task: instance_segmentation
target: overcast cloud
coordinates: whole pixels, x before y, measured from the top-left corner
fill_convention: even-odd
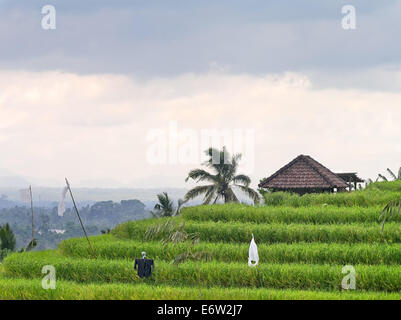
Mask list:
[[[255,164],[252,172],[248,172],[256,182],[299,154],[309,154],[334,170],[357,171],[366,178],[375,176],[379,170],[384,170],[389,166],[395,168],[401,163],[401,144],[400,109],[401,93],[347,89],[315,89],[309,79],[301,74],[289,74],[258,76],[246,75],[231,75],[222,73],[190,74],[144,81],[121,75],[83,75],[55,72],[9,72],[0,72],[0,85],[3,89],[0,101],[0,126],[1,130],[2,166],[27,176],[40,176],[49,180],[67,175],[76,181],[100,178],[117,179],[124,183],[134,185],[138,180],[144,185],[183,186],[186,172],[198,164],[169,163],[152,165],[147,158],[147,151],[152,142],[146,139],[152,129],[162,130],[168,136],[168,128],[171,121],[177,122],[178,130],[191,129],[200,134],[200,129],[255,129]],[[179,146],[186,142],[178,141]]]
[[[395,169],[401,167],[401,92],[401,44],[398,40],[401,32],[401,1],[232,1],[12,1],[2,0],[0,7],[0,172],[19,174],[55,185],[66,176],[78,183],[85,180],[118,181],[123,185],[134,187],[182,187],[188,169],[199,166],[195,164],[177,164],[151,165],[145,155],[149,148],[148,134],[153,128],[166,132],[172,121],[178,124],[179,130],[190,129],[198,133],[202,129],[255,129],[255,151],[254,168],[249,172],[255,184],[301,153],[310,155],[335,171],[358,171],[363,178],[374,177],[388,167]],[[41,30],[41,7],[52,3],[57,9],[57,29],[50,31]],[[341,27],[341,6],[352,3],[357,9],[357,29],[345,31]]]
[[[146,77],[158,75],[175,75],[190,72],[205,72],[217,65],[233,73],[265,74],[269,72],[304,71],[341,69],[346,72],[379,65],[398,65],[401,51],[401,43],[396,41],[401,33],[399,18],[401,11],[401,1],[390,0],[384,1],[351,1],[357,11],[357,30],[345,31],[341,28],[341,7],[348,1],[314,1],[310,0],[294,1],[237,0],[171,1],[53,1],[57,11],[57,30],[45,31],[41,29],[41,7],[49,1],[4,1],[0,15],[1,69],[60,70],[79,73],[125,73]]]

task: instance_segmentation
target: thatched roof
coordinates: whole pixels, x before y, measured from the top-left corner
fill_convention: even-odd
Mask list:
[[[288,164],[269,177],[263,180],[258,187],[280,190],[309,189],[324,189],[345,188],[349,186],[343,180],[327,168],[309,156],[305,155],[300,155]]]

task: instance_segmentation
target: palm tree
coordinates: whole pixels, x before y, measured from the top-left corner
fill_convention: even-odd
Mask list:
[[[392,170],[388,168],[387,171],[390,175],[392,177],[393,181],[401,180],[401,166],[398,172],[398,175],[395,174]],[[379,174],[378,176],[384,181],[390,181],[383,175]]]
[[[194,169],[190,171],[185,181],[188,181],[190,178],[198,182],[206,181],[212,184],[198,186],[188,191],[184,199],[187,201],[196,198],[197,196],[204,195],[203,204],[215,203],[221,198],[225,203],[234,202],[239,202],[233,191],[233,186],[237,187],[257,204],[260,200],[259,194],[256,191],[249,187],[251,181],[248,176],[241,174],[236,174],[238,163],[242,156],[241,154],[238,154],[231,156],[224,146],[222,150],[218,150],[214,148],[210,148],[205,151],[206,155],[210,158],[203,164],[214,171],[214,173],[210,173],[202,169]]]
[[[181,212],[181,207],[186,202],[180,199],[179,198],[177,208],[174,208],[174,204],[172,200],[171,200],[166,192],[157,195],[158,201],[158,203],[153,208],[157,211],[155,212],[150,211],[153,216],[162,217],[169,217],[177,215]]]
[[[384,226],[386,221],[391,218],[401,214],[401,199],[399,200],[394,200],[389,202],[385,207],[380,215],[379,220],[382,219],[382,226],[381,230],[383,233]]]
[[[395,174],[392,170],[388,169],[387,170],[390,174],[392,177],[394,181],[401,180],[401,168],[400,166],[398,173],[398,175]]]

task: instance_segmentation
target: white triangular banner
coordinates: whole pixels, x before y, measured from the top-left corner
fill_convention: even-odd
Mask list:
[[[61,199],[58,206],[58,216],[63,216],[65,211],[65,200],[68,189],[67,185],[66,187],[63,188],[61,196]]]
[[[252,239],[250,244],[249,251],[248,266],[253,267],[257,266],[259,261],[259,258],[257,246],[254,240],[254,237],[252,233]]]
[[[28,189],[25,189],[19,190],[20,194],[20,198],[21,202],[30,202],[31,200],[31,195],[29,187]]]

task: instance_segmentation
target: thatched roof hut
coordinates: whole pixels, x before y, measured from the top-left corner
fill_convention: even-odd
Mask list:
[[[353,172],[351,173],[336,173],[337,177],[338,176],[345,181],[348,185],[350,191],[353,187],[356,190],[358,187],[358,183],[362,183],[366,181],[358,177],[357,173]]]
[[[349,185],[337,175],[321,164],[309,156],[305,155],[300,155],[292,161],[271,176],[261,181],[258,187],[276,191],[284,191],[295,192],[301,194],[319,192],[327,192],[344,191]]]

